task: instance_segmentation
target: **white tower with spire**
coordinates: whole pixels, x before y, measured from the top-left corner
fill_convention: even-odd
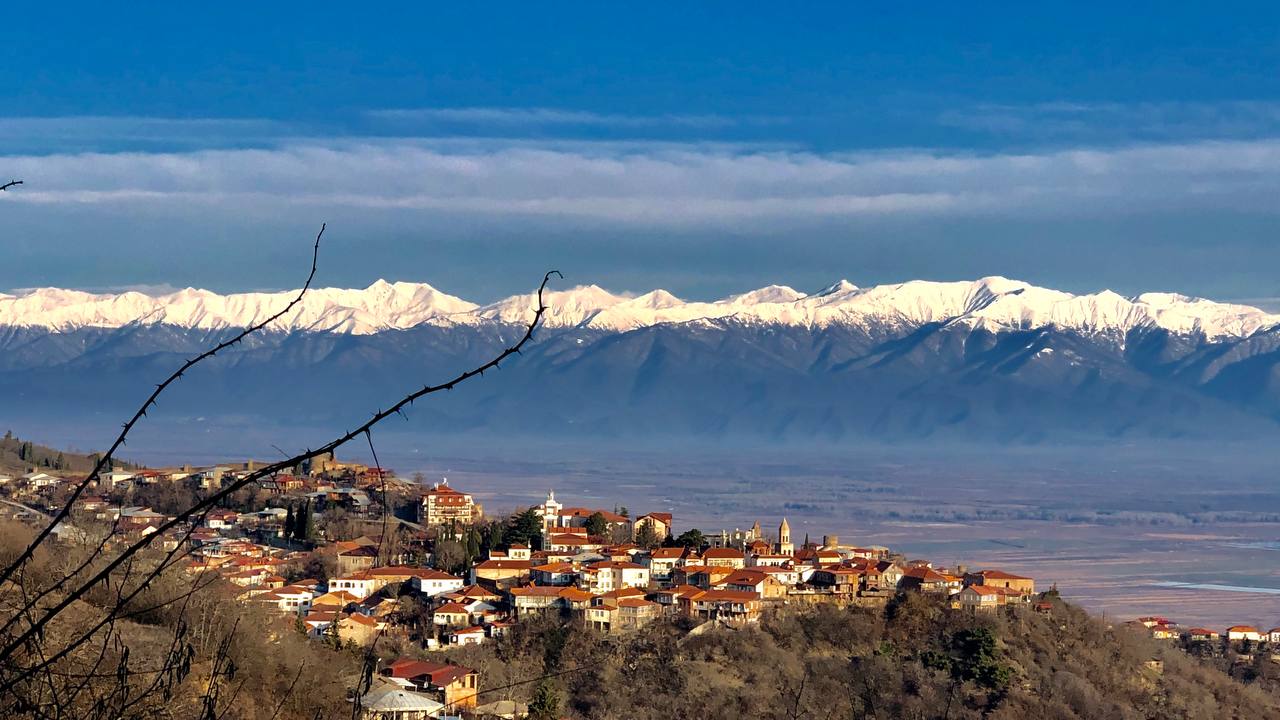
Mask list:
[[[791,540],[791,533],[789,524],[785,517],[781,521],[778,533],[778,542],[776,548],[776,553],[784,555],[790,555],[794,554],[794,546]]]
[[[536,509],[542,520],[544,536],[551,527],[558,525],[558,520],[560,512],[563,508],[562,504],[556,501],[553,490],[549,490],[547,497],[543,504]]]

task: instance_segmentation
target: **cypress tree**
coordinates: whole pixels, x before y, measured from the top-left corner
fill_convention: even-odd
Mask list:
[[[305,508],[305,516],[302,525],[303,535],[303,539],[312,539],[315,535],[316,531],[313,513],[313,508],[309,499]]]
[[[480,542],[479,533],[473,526],[468,530],[467,545],[468,565],[480,555]]]
[[[295,518],[292,504],[290,504],[287,509],[287,514],[284,524],[283,533],[285,538],[289,538],[293,535],[295,528]]]

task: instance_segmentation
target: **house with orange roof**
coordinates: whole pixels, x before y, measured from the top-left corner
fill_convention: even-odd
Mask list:
[[[446,479],[435,485],[423,495],[419,511],[419,523],[429,527],[439,527],[453,525],[469,525],[483,518],[483,508],[476,503],[471,495],[450,487]]]
[[[704,590],[691,585],[684,584],[658,590],[652,594],[652,599],[663,608],[666,613],[676,612],[680,610],[680,599],[686,596],[700,593]]]
[[[605,544],[603,539],[576,533],[562,533],[548,536],[546,543],[546,548],[551,551],[578,552],[590,550],[600,550]]]
[[[724,567],[734,569],[740,569],[746,567],[746,555],[740,550],[729,547],[709,548],[702,554],[702,565],[714,567]]]
[[[531,579],[534,584],[552,586],[564,586],[577,585],[579,578],[579,569],[573,562],[555,562],[531,567]]]
[[[1246,641],[1260,642],[1267,638],[1256,628],[1252,626],[1242,625],[1238,625],[1227,628],[1226,635],[1227,640],[1239,642]]]
[[[616,633],[638,629],[658,617],[661,612],[661,606],[640,596],[632,596],[612,597],[602,596],[594,599],[584,613],[584,622],[586,626],[601,632]]]
[[[771,566],[788,566],[792,564],[794,558],[790,555],[767,553],[754,554],[750,557],[748,567]]]
[[[653,582],[660,584],[669,583],[672,573],[677,565],[681,560],[686,549],[679,547],[661,547],[653,550],[641,558],[641,563],[647,565],[650,571],[650,577]]]
[[[683,595],[679,600],[681,612],[690,617],[734,623],[745,623],[758,621],[761,609],[761,599],[757,593],[734,590],[704,590],[697,593]]]
[[[604,561],[591,564],[581,569],[580,586],[597,594],[623,588],[647,588],[649,584],[649,569],[642,565],[630,562]]]
[[[378,555],[378,550],[375,544],[365,544],[352,541],[345,541],[334,544],[338,547],[337,558],[337,575],[347,575],[373,568],[376,563]]]
[[[345,644],[353,644],[359,646],[366,646],[372,643],[386,627],[386,622],[360,613],[351,613],[341,617],[337,622],[336,632],[339,639]]]
[[[982,585],[968,585],[957,594],[956,601],[960,608],[970,610],[993,610],[1005,603],[1005,596],[1001,589]]]
[[[435,608],[432,614],[433,625],[445,628],[458,628],[468,626],[472,621],[472,616],[467,607],[460,603],[450,602]]]
[[[677,569],[673,575],[673,583],[678,584],[687,584],[696,586],[705,590],[722,586],[724,579],[735,572],[734,568],[724,567],[716,567],[701,565],[692,565]]]
[[[472,569],[472,582],[479,580],[485,580],[501,586],[517,585],[528,581],[533,564],[531,560],[489,559],[475,565]]]
[[[976,584],[991,587],[1001,587],[1018,591],[1020,594],[1029,596],[1035,594],[1035,584],[1034,579],[1009,573],[999,570],[983,570],[975,572],[965,573],[964,578],[965,584]]]
[[[546,586],[531,585],[520,587],[511,587],[507,591],[515,616],[519,618],[531,613],[540,613],[559,609],[562,605],[561,601],[562,593],[566,588],[555,586]]]
[[[655,537],[660,541],[672,536],[673,518],[672,514],[668,512],[652,512],[641,516],[633,522],[633,534],[638,537],[642,529],[647,526]]]
[[[860,568],[835,565],[833,566],[815,569],[808,581],[812,585],[834,593],[852,595],[857,593],[861,588],[863,576],[866,572]]]
[[[448,601],[455,601],[465,603],[475,600],[491,603],[495,603],[501,600],[501,596],[479,585],[472,584],[455,591],[444,593],[438,598]]]
[[[410,580],[411,587],[416,591],[430,597],[436,597],[448,593],[460,590],[464,587],[465,583],[464,579],[435,569],[427,568],[416,568]]]
[[[950,593],[954,579],[937,571],[926,565],[915,565],[904,571],[901,583],[904,588],[927,593]]]
[[[1205,628],[1192,628],[1186,631],[1186,635],[1188,639],[1194,642],[1206,642],[1219,640],[1220,634],[1216,631]]]
[[[592,592],[575,587],[564,587],[559,594],[560,599],[560,603],[562,607],[572,612],[579,612],[585,610],[596,596]]]
[[[479,691],[479,675],[477,671],[462,666],[405,658],[400,658],[384,667],[379,673],[383,678],[402,687],[432,694],[437,700],[458,711],[470,710],[476,706],[476,697]]]
[[[386,583],[373,576],[366,570],[351,574],[332,578],[328,582],[328,592],[345,592],[362,599],[371,595]]]
[[[742,569],[732,573],[722,581],[725,589],[757,593],[762,599],[776,599],[785,598],[788,588],[776,575],[758,570]]]
[[[486,632],[484,626],[472,626],[452,631],[448,637],[449,644],[462,646],[483,644],[487,639]]]
[[[272,605],[281,612],[296,614],[305,614],[310,608],[314,596],[311,590],[295,586],[285,586],[255,596],[250,599],[256,602]]]

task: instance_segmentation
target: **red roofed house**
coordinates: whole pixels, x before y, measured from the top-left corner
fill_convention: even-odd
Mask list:
[[[1220,637],[1219,633],[1210,629],[1202,628],[1192,628],[1187,631],[1187,635],[1190,640],[1199,642],[1208,641],[1216,641]]]
[[[673,535],[672,528],[673,517],[671,513],[655,512],[641,516],[633,522],[634,533],[638,537],[642,528],[647,525],[652,531],[653,535],[661,541]]]
[[[543,586],[532,585],[523,587],[512,587],[507,591],[517,618],[523,617],[531,613],[539,613],[558,609],[563,606],[561,599],[563,592],[569,588],[554,586]]]
[[[902,583],[903,587],[929,593],[948,593],[951,588],[951,578],[923,565],[916,565],[903,572]]]
[[[766,599],[785,598],[787,591],[787,585],[780,580],[777,574],[770,573],[759,570],[744,569],[736,571],[724,579],[725,589],[732,590],[753,592]]]
[[[343,541],[335,544],[338,548],[337,557],[337,575],[346,575],[369,569],[375,565],[378,554],[377,546],[373,544],[366,544],[355,541]]]
[[[648,588],[650,576],[648,567],[634,563],[628,562],[605,561],[592,564],[583,569],[581,583],[583,588],[598,594],[624,588]]]
[[[529,560],[489,559],[475,565],[472,570],[473,582],[482,579],[503,586],[516,585],[528,581],[533,563]]]
[[[464,586],[464,579],[438,570],[426,568],[417,568],[410,582],[415,590],[430,597],[435,597],[447,593],[461,590]]]
[[[1034,579],[1026,577],[1015,575],[998,570],[985,570],[965,574],[964,578],[965,584],[973,584],[1017,590],[1023,595],[1029,596],[1035,594],[1035,586]]]
[[[433,610],[432,621],[434,625],[447,628],[460,628],[469,625],[472,619],[470,611],[462,604],[455,602],[449,602]]]
[[[531,579],[536,585],[557,586],[569,586],[577,584],[579,575],[578,569],[572,562],[558,562],[535,566],[531,570]]]
[[[341,618],[337,624],[337,636],[344,643],[349,643],[361,646],[367,646],[375,640],[378,634],[385,626],[384,622],[363,614],[353,613]]]
[[[678,601],[684,614],[693,617],[737,623],[753,622],[759,619],[760,609],[760,597],[757,593],[732,590],[708,590],[693,594],[684,595]]]
[[[661,606],[640,596],[631,597],[598,597],[592,600],[590,606],[584,611],[584,618],[588,627],[604,632],[613,633],[636,629],[650,622],[660,614]]]
[[[673,570],[679,565],[686,550],[685,548],[680,547],[664,548],[666,547],[653,549],[645,560],[649,567],[651,580],[663,584],[668,584],[671,579]]]
[[[468,710],[475,707],[479,675],[475,670],[459,666],[405,658],[401,658],[391,663],[380,672],[384,677],[402,686],[433,694],[441,702],[455,710]]]
[[[982,585],[969,585],[961,590],[956,599],[961,608],[971,610],[993,610],[1004,603],[1004,596],[1001,589]]]
[[[740,549],[727,548],[709,548],[703,555],[702,564],[713,567],[725,567],[739,569],[746,567],[746,556]]]
[[[833,566],[829,567],[816,569],[810,576],[809,582],[814,586],[828,588],[830,592],[845,594],[855,594],[859,591],[865,571],[860,568]]]
[[[449,487],[446,480],[436,485],[424,494],[420,507],[419,522],[427,526],[446,526],[451,524],[468,525],[480,519],[483,515],[482,506],[474,502],[472,496]]]
[[[449,634],[449,644],[462,646],[469,645],[477,645],[483,643],[487,638],[484,627],[480,626],[473,626],[460,629]]]
[[[1227,629],[1227,639],[1230,641],[1250,641],[1259,642],[1264,640],[1267,636],[1257,630],[1259,629],[1249,626],[1240,625],[1238,626],[1233,626]]]

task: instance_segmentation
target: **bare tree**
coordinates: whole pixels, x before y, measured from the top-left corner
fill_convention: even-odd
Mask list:
[[[555,270],[546,273],[536,292],[536,306],[523,334],[489,360],[449,379],[416,387],[344,433],[251,472],[194,501],[141,537],[135,539],[122,533],[118,518],[94,540],[69,543],[58,540],[54,531],[67,526],[77,502],[88,489],[95,486],[136,425],[146,418],[164,392],[198,365],[284,317],[304,299],[317,272],[320,243],[325,229],[323,225],[314,241],[310,271],[299,293],[280,311],[187,360],[154,388],[52,519],[31,536],[11,558],[0,556],[0,587],[13,592],[0,593],[0,712],[38,718],[200,717],[209,720],[221,719],[237,702],[246,679],[232,658],[242,629],[241,614],[220,609],[209,592],[218,576],[202,571],[191,576],[179,565],[189,556],[188,539],[212,509],[237,492],[363,437],[378,462],[372,436],[375,426],[394,415],[403,415],[416,401],[433,394],[449,391],[500,366],[526,348],[545,315],[544,292]],[[170,632],[154,652],[138,653],[153,664],[146,668],[130,656],[137,637],[121,629],[139,618],[167,615]],[[184,705],[173,703],[176,693],[198,673],[199,698]],[[280,716],[297,683],[296,675],[270,717]],[[367,680],[372,675],[374,656],[368,653],[360,674]],[[176,538],[171,547],[156,542],[160,538]],[[383,542],[390,540],[384,512]],[[13,181],[0,188],[6,190],[22,181]]]

